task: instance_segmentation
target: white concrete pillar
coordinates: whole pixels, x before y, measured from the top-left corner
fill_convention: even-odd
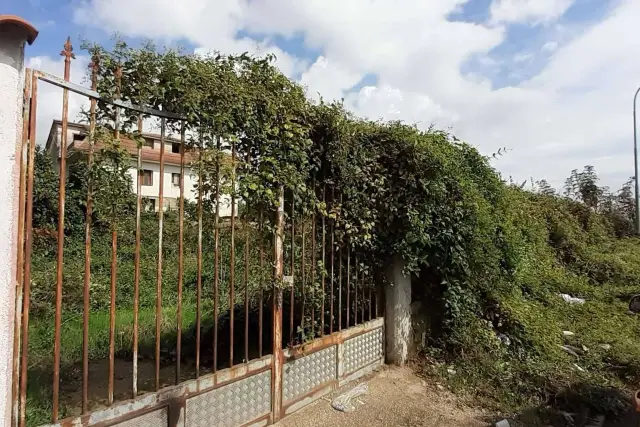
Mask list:
[[[386,304],[385,315],[386,345],[386,362],[392,364],[401,365],[406,362],[409,352],[411,336],[411,279],[409,275],[402,274],[406,263],[401,259],[397,257],[389,266],[387,272],[387,278],[389,282],[385,289]]]
[[[29,23],[18,17],[10,15],[0,15],[0,169],[3,173],[3,178],[0,182],[0,424],[7,426],[11,425],[12,379],[13,371],[13,348],[15,303],[18,207],[20,149],[22,134],[24,67],[24,53],[25,43],[32,44],[38,33]]]

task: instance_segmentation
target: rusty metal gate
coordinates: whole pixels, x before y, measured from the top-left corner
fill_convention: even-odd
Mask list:
[[[366,260],[337,230],[333,219],[297,211],[292,196],[288,204],[284,188],[280,190],[277,212],[239,213],[240,201],[233,190],[237,164],[243,157],[233,142],[214,141],[216,152],[210,250],[205,248],[207,230],[202,185],[194,195],[195,214],[185,222],[185,172],[196,170],[196,180],[202,184],[202,170],[192,166],[204,157],[201,146],[188,144],[183,116],[134,104],[119,98],[122,73],[115,70],[116,96],[110,100],[97,93],[97,60],[92,61],[91,89],[70,82],[71,44],[68,39],[61,54],[65,57],[64,79],[34,69],[26,69],[20,191],[18,266],[14,348],[13,425],[100,426],[237,426],[270,424],[340,386],[375,369],[384,362],[384,323],[379,310],[383,305]],[[92,246],[95,242],[94,203],[91,179],[87,184],[83,241],[82,309],[76,313],[81,330],[81,346],[68,351],[79,359],[61,357],[65,345],[72,346],[70,327],[63,320],[63,299],[73,283],[65,269],[65,202],[69,162],[80,157],[90,170],[105,143],[97,136],[102,125],[96,117],[99,101],[110,106],[114,113],[109,131],[134,161],[135,228],[131,251],[133,271],[132,314],[130,321],[116,305],[121,284],[117,274],[129,260],[118,257],[119,237],[127,236],[114,228],[109,233],[110,245],[108,323],[108,348],[103,360],[91,354],[100,350],[89,324],[100,314],[93,310]],[[36,180],[38,86],[44,83],[63,88],[61,120],[53,122],[51,135],[60,142],[48,146],[58,172],[57,227],[50,237],[55,240],[55,280],[51,309],[29,319],[36,284],[34,257],[44,257],[35,241],[45,231],[34,229],[34,195]],[[155,303],[147,308],[154,339],[139,334],[143,322],[141,286],[145,235],[140,222],[148,214],[157,222],[155,265]],[[163,228],[174,213],[166,202],[165,177],[168,166],[180,172],[170,175],[180,194],[176,200],[178,252],[176,265],[167,265]],[[192,228],[195,244],[193,336],[185,338],[186,236]],[[145,212],[143,188],[146,178],[145,162],[158,166],[160,179],[157,197],[157,212]],[[69,122],[69,93],[83,96],[89,101],[88,126]],[[31,335],[39,339],[51,332],[50,359],[32,358]],[[150,141],[150,149],[121,130],[120,116],[125,113],[138,116],[136,138]],[[325,204],[337,203],[340,197],[324,182],[315,186]],[[221,166],[225,162],[231,163],[230,194],[220,192]],[[144,134],[143,121],[152,118],[159,122],[160,135]],[[164,329],[168,316],[175,320],[175,332],[168,335]],[[213,276],[210,286],[202,276],[211,263]],[[272,232],[266,231],[264,217],[273,214]],[[176,303],[165,308],[168,287]],[[106,382],[96,391],[92,386],[98,375]],[[177,271],[176,287],[167,273],[168,269]],[[150,341],[148,362],[140,349]],[[179,131],[179,139],[166,135],[169,128]],[[261,273],[270,268],[269,281]],[[209,334],[205,333],[205,322],[210,322]],[[244,328],[233,328],[239,319]],[[236,281],[236,268],[243,272]],[[224,215],[223,203],[231,210]],[[159,143],[159,152],[150,151]],[[238,247],[244,252],[236,258]]]

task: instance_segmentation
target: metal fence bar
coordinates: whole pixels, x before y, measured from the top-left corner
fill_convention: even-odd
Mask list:
[[[359,269],[358,256],[356,252],[355,257],[355,264],[354,291],[354,325],[358,325],[358,273]]]
[[[236,146],[235,141],[232,141],[232,163],[231,186],[231,227],[230,262],[230,274],[229,297],[229,304],[230,320],[229,327],[230,341],[229,354],[229,366],[232,367],[234,362],[234,319],[235,297],[235,217],[236,213],[235,186],[236,163],[235,165],[236,155]]]
[[[274,289],[272,326],[273,338],[272,348],[273,352],[272,363],[272,421],[275,422],[280,418],[282,403],[282,377],[283,365],[282,336],[282,317],[283,295],[282,288],[284,253],[283,239],[284,231],[284,189],[281,185],[278,191],[278,204],[275,217],[274,248],[274,280],[276,285]]]
[[[24,239],[26,182],[28,151],[29,109],[29,103],[31,95],[31,70],[27,69],[25,72],[25,83],[23,91],[23,125],[20,149],[20,162],[19,179],[18,212],[17,254],[16,265],[16,288],[15,303],[14,324],[12,394],[12,426],[17,426],[19,421],[19,381],[20,359],[18,355],[20,351],[21,311],[21,302],[24,283]]]
[[[350,245],[347,241],[347,269],[346,276],[347,280],[346,287],[346,328],[349,328],[350,324],[350,271],[351,273],[350,266],[351,255],[350,250]]]
[[[184,275],[184,173],[185,151],[185,139],[186,125],[182,121],[181,132],[180,157],[180,170],[179,190],[180,192],[179,211],[178,262],[178,276],[177,305],[176,320],[177,324],[176,351],[176,361],[175,382],[177,385],[180,381],[181,375],[182,341],[182,311]]]
[[[220,258],[219,249],[219,224],[220,202],[220,165],[221,139],[218,135],[216,138],[216,162],[215,207],[214,230],[214,244],[215,248],[214,257],[214,304],[213,309],[214,313],[213,330],[213,365],[212,370],[215,374],[217,370],[217,352],[218,330],[219,300],[219,262]]]
[[[136,399],[138,392],[138,366],[139,310],[140,278],[140,272],[141,230],[142,192],[142,144],[138,141],[137,153],[136,212],[136,231],[135,242],[134,265],[134,284],[133,321],[133,353],[132,362],[133,366],[132,379],[132,398]],[[141,138],[143,130],[143,120],[142,115],[138,115],[137,126],[138,132]]]
[[[334,316],[334,266],[335,248],[334,250],[335,242],[335,237],[334,220],[331,218],[330,223],[331,246],[330,253],[330,324],[329,333],[333,334]],[[335,195],[333,186],[331,192],[331,201],[333,206],[334,197]]]
[[[111,267],[110,300],[109,323],[109,356],[108,379],[108,405],[112,405],[114,398],[115,357],[115,328],[116,306],[116,287],[117,265],[117,232],[115,229],[115,225],[112,225],[111,238]]]
[[[245,200],[244,231],[245,236],[244,249],[244,361],[249,362],[249,248],[249,229],[250,225],[249,218],[249,200]],[[250,162],[250,156],[248,152],[246,159],[248,169]]]
[[[372,292],[371,288],[372,286],[371,282],[370,282],[367,287],[368,291],[368,299],[367,297],[368,303],[368,307],[369,321],[371,321],[373,317],[372,316]]]
[[[39,70],[34,70],[38,78],[44,81],[77,94],[83,95],[89,98],[99,99],[112,105],[131,110],[144,114],[161,118],[176,120],[187,120],[187,118],[177,114],[166,111],[160,110],[134,104],[129,101],[123,100],[111,100],[107,98],[103,98],[98,92],[64,80],[58,77]]]
[[[164,200],[163,196],[164,188],[164,167],[166,119],[161,117],[160,161],[159,172],[160,177],[159,188],[159,209],[158,214],[159,222],[157,271],[156,294],[156,303],[155,314],[156,320],[155,361],[155,387],[156,391],[160,389],[160,354],[161,334],[162,312],[162,273],[163,251],[163,232],[164,210]]]
[[[311,335],[314,339],[316,335],[315,320],[315,308],[316,304],[315,297],[316,264],[316,219],[315,206],[314,211],[312,217],[312,250],[311,277]],[[313,186],[315,193],[315,180]]]
[[[91,268],[91,235],[93,200],[93,183],[92,174],[89,174],[87,185],[87,195],[85,225],[85,262],[83,286],[83,332],[82,355],[82,415],[88,412],[88,391],[89,369],[89,332],[90,290]],[[90,105],[90,134],[88,160],[88,168],[90,172],[93,165],[93,159],[95,143],[96,113],[96,100],[91,98]],[[97,90],[97,76],[99,64],[97,55],[94,55],[90,64],[91,72],[91,80],[92,90]]]
[[[203,195],[202,157],[203,153],[203,135],[200,135],[198,179],[197,209],[198,223],[197,250],[196,307],[196,379],[200,376],[201,320],[202,275],[203,238],[203,203],[202,199]],[[180,217],[180,224],[184,221],[184,217]]]
[[[342,244],[339,244],[338,249],[339,272],[338,275],[338,330],[341,331],[342,329],[342,295],[343,291],[342,284],[342,271],[343,267],[342,252]]]
[[[59,407],[61,333],[62,299],[63,275],[64,249],[64,229],[66,185],[66,167],[67,145],[68,121],[68,107],[69,93],[68,89],[63,89],[62,121],[60,155],[59,192],[57,245],[56,284],[55,315],[54,350],[52,418],[53,423],[57,422]],[[61,55],[65,57],[64,80],[69,82],[70,74],[71,57],[74,58],[73,49],[69,38],[68,38]]]
[[[325,309],[326,281],[326,235],[325,214],[323,213],[321,218],[322,236],[322,264],[321,281],[322,291],[321,314],[320,318],[321,320],[321,336],[325,336],[325,321],[326,313]],[[326,204],[326,185],[327,184],[323,183],[322,197],[322,201]]]
[[[264,270],[264,241],[263,213],[260,209],[259,220],[260,244],[259,252],[260,274],[260,280],[259,287],[260,285],[259,306],[259,344],[258,342],[259,350],[259,357],[262,358],[263,354],[263,312],[264,290],[264,282],[263,278]]]
[[[295,195],[292,189],[291,210],[291,232],[290,273],[292,279],[291,283],[290,296],[290,329],[289,344],[292,348],[294,341],[294,281],[295,259]]]
[[[304,334],[305,321],[306,289],[305,265],[306,261],[305,252],[305,230],[304,211],[303,213],[301,228],[302,241],[301,244],[301,281],[302,287],[301,291],[302,295],[301,316],[301,323],[300,327],[303,334]]]
[[[115,329],[116,307],[117,254],[117,232],[115,224],[111,224],[111,231],[112,243],[111,247],[110,298],[109,327],[109,356],[108,379],[108,405],[112,405],[114,398],[115,362]],[[122,66],[118,65],[115,70],[114,74],[116,83],[116,99],[120,99],[121,92]],[[114,121],[115,139],[119,141],[120,133],[120,107],[116,107]]]
[[[21,344],[20,369],[20,405],[19,426],[24,427],[26,422],[26,401],[28,361],[29,318],[31,271],[31,264],[33,232],[32,234],[34,168],[36,140],[36,120],[38,79],[34,72],[32,73],[31,84],[31,97],[29,111],[29,138],[27,167],[26,190],[25,227],[24,282],[22,301]]]

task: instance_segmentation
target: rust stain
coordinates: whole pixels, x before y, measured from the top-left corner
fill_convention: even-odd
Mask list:
[[[25,227],[24,283],[23,287],[22,308],[22,320],[21,325],[22,329],[21,348],[20,371],[20,405],[19,426],[24,427],[26,420],[26,401],[28,358],[29,318],[30,294],[31,268],[31,261],[33,238],[32,228],[33,208],[33,194],[34,174],[36,121],[37,99],[37,85],[38,81],[36,73],[32,72],[30,109],[29,124],[29,141],[27,169]]]
[[[55,324],[54,339],[54,359],[52,413],[52,421],[56,422],[58,418],[60,372],[61,330],[62,302],[63,273],[64,251],[64,240],[66,181],[66,161],[68,122],[68,107],[69,93],[68,89],[63,89],[62,124],[60,150],[61,155],[60,164],[59,183],[57,255],[56,272]],[[65,57],[64,64],[64,79],[67,83],[70,78],[70,71],[71,59],[76,57],[73,53],[73,49],[69,36],[60,55]]]
[[[162,118],[161,123],[160,169],[159,173],[161,177],[159,185],[159,208],[158,213],[159,221],[157,273],[156,294],[156,325],[155,356],[155,385],[156,391],[160,389],[160,349],[162,314],[162,274],[163,252],[163,240],[164,200],[163,196],[164,190],[164,163],[165,145],[166,119]]]
[[[139,315],[139,296],[140,274],[141,227],[142,194],[142,161],[140,153],[142,147],[138,144],[137,171],[136,223],[136,226],[134,270],[134,301],[133,314],[134,318],[133,333],[133,350],[132,397],[136,399],[138,392],[138,337]],[[137,124],[138,130],[141,134],[143,126],[142,116],[139,114]]]

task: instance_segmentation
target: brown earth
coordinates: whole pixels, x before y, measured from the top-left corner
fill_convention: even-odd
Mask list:
[[[457,427],[473,427],[490,426],[490,414],[464,406],[453,394],[421,379],[409,368],[386,367],[358,382],[351,383],[280,421],[276,426],[281,427],[313,427],[322,426],[331,427],[335,426],[358,427],[386,427],[390,426],[409,427],[434,427],[438,426]],[[331,399],[351,389],[361,382],[367,382],[369,389],[368,393],[355,399],[355,411],[348,413],[339,412],[331,407]]]

